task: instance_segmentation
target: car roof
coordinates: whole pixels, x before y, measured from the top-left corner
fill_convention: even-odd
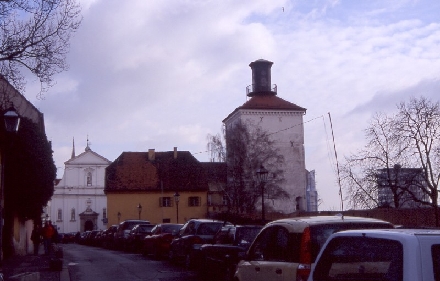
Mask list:
[[[440,229],[366,229],[362,230],[347,230],[339,232],[334,235],[341,236],[364,236],[391,237],[389,236],[397,237],[420,236],[440,236]]]
[[[392,226],[392,224],[388,222],[382,220],[371,218],[360,217],[346,216],[309,216],[307,217],[298,217],[282,219],[273,221],[268,223],[264,228],[275,225],[281,225],[287,228],[289,231],[294,232],[302,231],[307,227],[311,225],[339,224],[350,223],[382,223],[387,225]]]

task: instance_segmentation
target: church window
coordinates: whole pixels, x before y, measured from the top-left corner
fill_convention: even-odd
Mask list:
[[[58,209],[57,216],[57,221],[62,221],[62,209]]]
[[[73,207],[71,210],[71,216],[70,221],[75,221],[75,210]]]
[[[92,174],[91,172],[87,172],[87,186],[92,186]]]

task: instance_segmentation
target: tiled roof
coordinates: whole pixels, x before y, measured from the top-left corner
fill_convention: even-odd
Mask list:
[[[276,96],[276,94],[262,94],[260,95],[255,95],[241,106],[237,108],[224,119],[223,122],[231,116],[236,112],[241,109],[250,110],[254,109],[257,110],[280,110],[297,111],[301,111],[306,112],[306,109]]]
[[[166,152],[154,152],[154,160],[149,160],[149,152],[124,152],[111,164],[106,169],[107,174],[106,179],[105,192],[128,192],[151,191],[157,191],[163,189],[165,191],[199,191],[208,190],[208,179],[212,173],[211,166],[200,162],[187,151],[177,151],[177,158],[174,157],[175,151],[170,151]]]

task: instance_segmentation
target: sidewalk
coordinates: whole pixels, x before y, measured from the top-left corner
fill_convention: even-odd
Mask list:
[[[63,263],[63,267],[62,271],[54,271],[50,269],[49,264],[50,256],[40,255],[37,256],[33,255],[27,255],[25,256],[15,256],[10,258],[3,261],[3,264],[0,270],[1,270],[4,276],[4,281],[13,280],[30,280],[53,281],[70,281],[67,265]],[[33,277],[29,279],[10,278],[24,273],[34,273]],[[36,278],[39,272],[39,279]]]

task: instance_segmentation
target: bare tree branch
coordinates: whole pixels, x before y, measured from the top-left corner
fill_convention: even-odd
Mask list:
[[[54,84],[53,77],[57,74],[68,69],[66,57],[70,47],[69,42],[72,34],[78,30],[82,19],[80,6],[73,0],[0,0],[0,73],[7,80],[20,92],[24,92],[26,81],[26,73],[29,72],[38,78],[41,86],[41,94]]]

